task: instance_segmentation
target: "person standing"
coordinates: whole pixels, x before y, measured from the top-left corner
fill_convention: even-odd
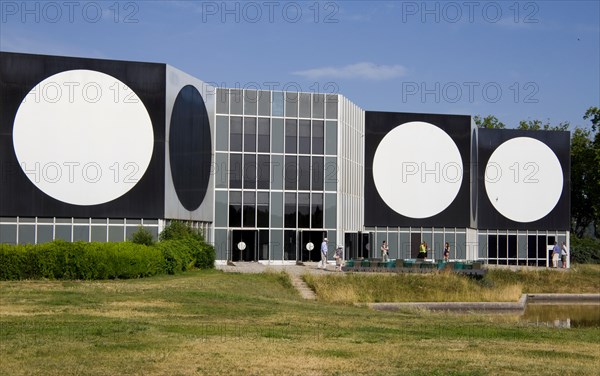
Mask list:
[[[562,268],[566,268],[567,258],[568,253],[567,248],[565,242],[562,242],[561,252],[561,256]]]
[[[427,246],[426,242],[422,242],[419,248],[418,260],[419,259],[424,259],[426,258],[427,250]]]
[[[327,264],[327,256],[328,248],[327,243],[328,239],[325,237],[321,245],[321,261],[322,267],[325,271],[326,270]]]
[[[381,249],[382,257],[384,262],[387,262],[389,258],[389,248],[386,241],[384,240],[382,243]]]
[[[448,262],[449,258],[450,251],[450,247],[448,242],[446,242],[445,245],[443,253],[443,257],[445,262]]]
[[[555,240],[552,254],[552,262],[553,268],[558,268],[558,265],[559,255],[561,252],[561,250],[557,242]]]
[[[340,245],[338,245],[335,252],[336,270],[337,271],[342,271],[343,255],[343,247]]]

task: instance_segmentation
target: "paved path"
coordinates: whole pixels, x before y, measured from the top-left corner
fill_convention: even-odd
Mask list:
[[[311,300],[316,300],[316,295],[301,278],[302,275],[307,274],[326,275],[324,274],[342,275],[345,273],[335,272],[335,265],[329,264],[326,270],[318,268],[318,263],[314,262],[305,262],[304,265],[267,265],[255,262],[235,262],[234,265],[217,265],[216,268],[225,272],[240,273],[286,272],[290,277],[292,284],[304,299]]]

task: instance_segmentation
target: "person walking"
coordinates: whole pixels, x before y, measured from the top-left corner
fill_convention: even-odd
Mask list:
[[[555,240],[552,254],[552,262],[553,268],[558,268],[558,262],[561,251],[560,247],[556,241]]]
[[[389,248],[386,241],[384,240],[381,247],[382,258],[384,262],[387,262],[389,258]]]
[[[444,262],[448,262],[449,258],[450,250],[450,246],[448,242],[446,242],[445,245],[443,253]]]
[[[326,270],[327,264],[327,258],[328,248],[327,243],[328,239],[325,237],[321,245],[321,264],[323,269]]]
[[[422,242],[419,248],[418,260],[419,259],[425,260],[427,253],[427,246],[426,242]]]

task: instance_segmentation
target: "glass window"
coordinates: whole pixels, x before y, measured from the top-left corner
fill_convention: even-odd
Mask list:
[[[229,169],[229,188],[242,188],[242,154],[230,154]]]
[[[37,219],[37,223],[50,223],[50,224],[54,222],[54,219],[52,218],[42,218],[38,217]],[[71,223],[71,219],[60,218],[56,218],[56,222],[59,223]]]
[[[37,243],[44,243],[52,241],[54,237],[53,234],[53,226],[38,226],[37,231]],[[21,243],[22,236],[24,236],[23,230],[21,227],[19,230],[19,240]],[[33,234],[29,235],[26,235],[26,237],[31,237],[31,243],[33,243]],[[106,228],[102,227],[105,234],[106,232]]]
[[[464,233],[457,233],[456,236],[456,242],[455,246],[456,252],[456,257],[459,259],[466,259],[466,250],[467,246],[466,241],[466,234]]]
[[[297,153],[297,125],[296,120],[285,119],[285,153]]]
[[[242,151],[242,117],[233,117],[233,115],[230,119],[230,151]]]
[[[272,176],[271,174],[272,184],[271,189],[283,189],[284,169],[283,156],[279,155],[272,155],[272,161],[271,166]]]
[[[284,249],[284,260],[297,260],[297,243],[296,230],[284,230],[284,244],[283,242]]]
[[[312,154],[324,154],[324,121],[312,121]]]
[[[74,223],[79,224],[88,224],[90,223],[90,219],[88,218],[74,218]],[[141,224],[141,221],[140,222]]]
[[[242,199],[241,192],[237,191],[229,192],[229,227],[241,227],[241,222],[242,214],[241,216],[242,204]]]
[[[243,99],[242,90],[238,89],[231,89],[230,92],[230,106],[231,114],[242,115],[243,113],[242,108],[243,110]]]
[[[272,260],[283,260],[283,230],[270,230],[271,244],[271,256]]]
[[[110,218],[109,220],[109,224],[125,224],[124,219],[120,218]],[[57,222],[58,224],[58,221]]]
[[[312,157],[312,164],[311,168],[312,178],[312,191],[322,191],[324,187],[323,171],[324,167],[324,157]]]
[[[215,178],[215,188],[227,188],[228,181],[227,180],[228,175],[227,160],[227,153],[215,153],[215,166],[214,170]]]
[[[329,155],[337,155],[337,122],[331,121],[326,121],[326,153]]]
[[[2,243],[9,244],[16,244],[17,242],[17,225],[9,224],[2,224],[4,225],[0,225],[0,239],[2,239]]]
[[[218,88],[217,91],[217,113],[228,114],[229,110],[229,94],[228,89],[222,89]]]
[[[94,242],[106,242],[107,240],[107,228],[104,226],[92,226],[91,229],[91,241]]]
[[[508,245],[507,239],[507,235],[499,235],[498,238],[498,258],[505,259],[508,257],[507,250],[507,243]]]
[[[120,242],[124,241],[124,228],[121,226],[109,226],[109,242]]]
[[[71,234],[72,230],[71,226],[58,226],[58,224],[55,228],[55,239],[59,239],[70,242],[71,240]],[[123,235],[121,235],[121,240],[119,241],[123,241]]]
[[[243,192],[243,227],[256,227],[256,218],[255,220],[256,212],[256,203],[255,192]]]
[[[35,235],[36,225],[19,225],[19,244],[35,244]],[[49,230],[50,235],[49,239],[43,239],[47,242],[52,240],[52,226],[37,226],[40,228],[44,228]]]
[[[299,104],[299,117],[308,118],[312,117],[311,116],[311,94],[309,93],[300,93],[299,96],[300,99]]]
[[[310,193],[298,193],[298,228],[310,228]]]
[[[325,160],[325,178],[324,176],[325,182],[325,190],[330,191],[337,191],[337,174],[338,172],[337,159],[332,157],[327,157]]]
[[[338,117],[338,95],[334,94],[330,94],[326,95],[326,118],[329,119],[337,119]]]
[[[272,119],[272,145],[271,149],[273,153],[282,153],[284,150],[284,126],[283,119]]]
[[[229,119],[227,116],[217,116],[216,123],[216,150],[221,151],[227,151],[228,149],[229,123],[228,125]]]
[[[257,227],[268,228],[269,226],[269,192],[257,192]]]
[[[134,224],[136,225],[140,225],[142,223],[141,220],[142,219],[134,219],[128,218],[126,221],[128,225]],[[77,223],[79,222],[74,222]]]
[[[295,156],[285,156],[285,166],[284,170],[285,176],[285,190],[297,190],[297,168],[298,168]]]
[[[518,237],[518,257],[522,259],[526,259],[527,257],[527,236],[524,234],[519,234]]]
[[[92,218],[91,223],[94,224],[106,224],[108,220],[109,219],[103,218]]]
[[[88,242],[89,240],[89,227],[85,226],[74,226],[73,229],[73,242],[82,241]],[[137,227],[134,227],[134,230],[137,230]]]
[[[312,99],[312,108],[313,118],[320,118],[320,119],[324,118],[324,105],[325,101],[324,96],[323,94],[313,94]]]
[[[227,230],[223,229],[215,229],[214,233],[215,235],[214,246],[216,253],[216,259],[221,260],[226,260],[230,259],[227,253],[228,246],[227,239]]]
[[[311,154],[311,129],[309,120],[299,120],[299,128],[298,132],[299,136],[299,154]]]
[[[258,152],[263,152],[267,153],[270,152],[270,126],[268,118],[258,118]]]
[[[302,156],[298,158],[298,190],[310,190],[311,175],[310,166],[310,157],[306,156]]]
[[[398,257],[404,259],[410,259],[411,257],[410,236],[410,234],[406,232],[400,232],[399,237],[399,244],[398,248],[400,253]]]
[[[257,155],[257,189],[269,189],[270,181],[270,160],[269,155]]]
[[[389,257],[395,259],[399,258],[398,234],[397,232],[396,232],[388,232],[387,242],[388,242],[389,253]]]
[[[271,228],[283,228],[283,192],[272,192],[271,195],[270,207],[271,213]]]
[[[515,235],[509,235],[508,238],[508,257],[511,258],[517,258],[517,236]]]
[[[443,253],[445,244],[444,243],[444,233],[442,232],[437,232],[437,230],[434,234],[433,244],[431,246],[434,252],[433,251],[433,256],[435,260],[443,259]]]
[[[270,108],[271,106],[271,93],[268,91],[259,91],[258,94],[258,115],[261,116],[270,116],[271,114]]]
[[[244,189],[256,189],[256,171],[257,167],[256,160],[256,155],[250,154],[244,154],[244,166],[243,173],[244,185]]]
[[[490,256],[488,256],[487,241],[488,239],[486,234],[479,234],[478,236],[479,258],[483,258],[486,259]],[[455,253],[454,254],[455,250],[454,246],[451,250],[451,254],[450,257],[452,258],[456,258]]]
[[[256,152],[256,118],[244,117],[244,152]]]
[[[323,228],[323,194],[312,194],[311,213],[311,228]]]
[[[336,226],[337,207],[336,198],[336,194],[325,194],[324,212],[325,216],[325,228],[335,228]]]
[[[273,92],[272,95],[272,116],[283,116],[284,114],[284,93],[282,92]]]
[[[285,221],[285,228],[296,228],[296,193],[285,193],[285,217],[284,215]]]
[[[228,192],[224,191],[215,191],[215,227],[227,227],[227,214],[228,196]]]
[[[246,90],[244,94],[244,113],[247,115],[256,115],[257,111],[257,107],[258,97],[257,91],[253,90]]]
[[[289,92],[285,92],[285,102],[286,107],[285,116],[288,117],[297,117],[298,115],[298,93]]]

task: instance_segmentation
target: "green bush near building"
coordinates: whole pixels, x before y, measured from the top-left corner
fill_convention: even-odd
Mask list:
[[[138,244],[131,242],[108,243],[66,242],[61,240],[35,245],[14,245],[0,244],[0,280],[46,279],[68,279],[83,280],[139,278],[162,274],[175,274],[194,268],[206,269],[214,268],[215,252],[212,246],[204,242],[201,236],[183,232],[176,232],[175,235],[152,245]]]
[[[583,264],[600,264],[600,239],[594,239],[589,237],[579,238],[573,236],[571,239],[571,248],[570,252],[571,262]]]

